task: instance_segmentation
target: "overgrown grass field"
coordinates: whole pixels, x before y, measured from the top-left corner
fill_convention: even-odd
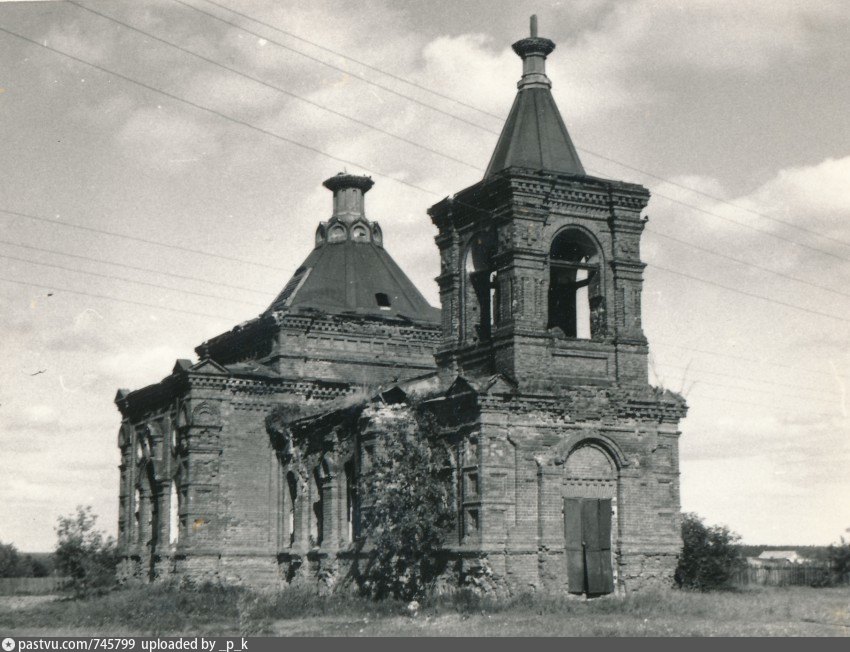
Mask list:
[[[321,597],[295,588],[275,595],[221,587],[179,591],[164,587],[119,589],[103,596],[81,599],[61,598],[49,601],[29,602],[16,598],[0,598],[0,630],[6,635],[217,635],[328,636],[788,636],[850,636],[850,587],[828,588],[786,587],[707,593],[697,593],[677,590],[589,600],[527,596],[507,601],[494,601],[463,594],[424,604],[413,617],[404,603],[337,595]]]

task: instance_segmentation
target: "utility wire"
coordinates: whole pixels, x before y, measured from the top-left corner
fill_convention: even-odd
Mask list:
[[[121,268],[148,273],[152,273],[184,280],[194,281],[226,288],[268,296],[271,292],[266,292],[245,286],[234,285],[223,282],[209,280],[204,278],[149,268],[135,266],[66,252],[59,250],[43,248],[0,239],[0,244],[8,245],[34,251],[58,255]]]
[[[216,110],[196,103],[103,67],[11,31],[0,26],[0,31],[35,45],[79,62],[106,73],[111,74],[133,84],[209,113],[213,114],[235,124],[239,124],[274,138],[346,164],[366,169],[358,163],[337,157],[316,148],[256,126],[250,123],[234,118]],[[682,272],[655,265],[654,268],[734,292],[805,312],[846,322],[850,321],[838,316],[813,310],[728,286]],[[438,195],[436,192],[392,176],[372,171],[376,175],[391,179],[399,183],[429,194]],[[29,217],[29,215],[7,211],[13,214]],[[182,4],[181,0],[174,0]]]
[[[340,112],[334,110],[295,94],[280,87],[269,83],[261,79],[242,72],[199,54],[193,52],[178,45],[149,33],[110,16],[84,6],[73,0],[67,0],[72,4],[83,10],[94,14],[148,37],[156,40],[188,54],[196,57],[204,61],[251,80],[262,85],[277,91],[296,98],[333,114],[344,118],[388,136],[447,159],[477,170],[482,169],[473,164],[441,152],[385,130],[366,122]],[[691,209],[757,232],[764,233],[770,236],[797,246],[821,253],[842,260],[847,260],[846,258],[835,254],[826,250],[793,240],[765,230],[726,217],[713,212],[656,192],[653,192],[654,195],[675,203],[686,206]],[[380,175],[380,173],[374,172],[373,173],[390,178],[421,191],[426,192],[435,196],[440,194],[417,185],[386,175]],[[292,140],[270,132],[265,132],[280,138],[284,138],[287,142],[312,149],[317,152],[335,158],[328,154]],[[218,20],[223,20],[213,15],[203,11],[181,0],[171,0],[173,1],[215,18]],[[231,25],[258,37],[263,39],[262,35],[256,34],[245,29],[238,25],[224,21]],[[657,178],[663,181],[667,182],[667,180],[652,174],[636,168],[631,168]],[[200,107],[200,105],[193,105],[205,110],[214,112],[218,115],[224,115],[206,107]],[[339,159],[335,159],[345,163],[352,164],[358,167],[363,167],[355,163]],[[256,129],[260,129],[252,124],[239,122]],[[170,96],[181,101],[188,102],[187,100],[174,96]],[[620,163],[613,159],[608,159],[615,163]],[[827,289],[820,286],[814,286],[823,289]],[[223,6],[212,3],[216,6],[222,7]],[[278,44],[282,47],[288,47],[281,44]],[[671,182],[674,185],[682,185]],[[276,29],[269,25],[265,26]],[[276,44],[278,42],[270,41]],[[754,264],[753,267],[759,267]],[[767,268],[761,268],[768,271]],[[769,216],[763,216],[769,218]]]
[[[790,394],[780,394],[773,390],[760,389],[737,385],[730,385],[722,383],[717,383],[700,379],[691,379],[694,387],[700,384],[730,390],[758,393],[784,399],[792,398]],[[836,401],[832,399],[815,398],[806,396],[808,397],[794,397],[808,402],[811,401],[827,403],[834,405]]]
[[[322,45],[293,33],[260,21],[248,15],[210,0],[202,0],[207,3],[251,21],[265,26],[275,31],[334,55],[350,61],[368,69],[374,71],[445,100],[449,101],[487,116],[503,121],[505,117],[487,111],[476,106],[467,103],[455,97],[447,95],[403,77],[377,67],[368,63]]]
[[[732,399],[721,397],[714,395],[704,395],[706,399],[727,403],[743,405],[751,407],[767,408],[773,411],[777,410],[777,407],[781,408],[785,406],[765,403]],[[841,417],[846,418],[846,416],[841,414],[835,414],[820,412],[807,412],[807,414],[833,419],[837,417]],[[700,386],[694,386],[693,391],[699,390]]]
[[[775,239],[831,257],[839,260],[846,261],[850,259],[821,248],[794,240],[780,235],[721,215],[675,198],[653,191],[651,196],[662,198],[670,202],[684,206],[693,210],[716,218],[721,220],[756,232],[765,234]]]
[[[82,225],[72,222],[6,209],[0,208],[0,213],[16,216],[35,221],[65,226],[89,232],[116,237],[128,240],[184,252],[255,266],[281,271],[289,271],[285,268],[266,264],[246,259],[190,248],[160,241],[152,240],[108,230]],[[51,49],[25,37],[19,37],[37,45]],[[1,27],[0,31],[8,33],[14,36],[19,36]],[[53,50],[60,54],[65,54],[60,52]]]
[[[253,124],[233,117],[219,111],[155,87],[125,75],[75,56],[2,27],[0,31],[88,66],[105,73],[113,75],[135,85],[213,115],[292,145],[344,164],[359,168],[374,175],[392,180],[398,183],[427,194],[439,196],[439,193],[399,178],[364,167],[362,164],[330,154],[320,149],[257,126]]]
[[[0,30],[8,34],[29,42],[67,57],[74,60],[102,71],[117,76],[130,82],[184,103],[219,116],[231,121],[265,133],[271,136],[298,146],[315,152],[333,159],[359,167],[363,167],[353,162],[343,160],[311,147],[262,129],[248,123],[238,120],[214,110],[194,103],[178,96],[166,92],[120,74],[66,53],[42,44],[21,35],[2,28]],[[732,288],[696,277],[664,268],[659,266],[655,266],[667,272],[681,275],[698,281],[707,283],[724,289],[769,301],[777,304],[815,314],[845,321],[839,317],[825,313],[821,313],[796,306],[795,305],[770,299],[762,296],[742,291],[736,288]],[[66,225],[84,229],[113,235],[147,243],[161,246],[165,246],[176,249],[193,253],[198,253],[204,255],[211,255],[220,258],[233,260],[236,262],[240,262],[267,267],[271,267],[271,266],[259,264],[253,261],[247,261],[226,256],[199,251],[173,245],[168,245],[164,243],[153,241],[148,241],[143,239],[105,231],[68,223],[63,223]],[[213,315],[206,313],[199,313],[197,312],[171,308],[154,304],[151,304],[113,297],[67,289],[59,288],[67,292],[84,296],[88,296],[125,303],[147,307],[158,308],[175,312],[180,312],[182,313],[214,318],[224,320],[218,315]],[[712,216],[724,219],[738,225],[758,231],[762,231],[761,230],[723,217],[716,214],[669,197],[655,193],[655,195],[686,206]],[[440,194],[426,189],[380,173],[372,172],[377,175],[392,179],[421,191],[434,195]],[[823,253],[836,257],[834,253],[828,252],[791,240],[783,238],[780,238],[774,234],[767,232],[765,232],[779,239]],[[23,282],[12,279],[0,278],[1,280],[31,287],[37,287],[47,289],[54,289],[53,287]],[[32,216],[11,211],[5,211],[3,212],[33,219],[39,219]],[[720,400],[728,402],[734,402],[743,403],[740,401],[732,401],[728,399],[722,399],[714,397],[716,400]],[[656,176],[638,169],[636,168],[631,168],[654,177]],[[41,218],[45,221],[57,222],[62,223],[60,220],[52,220]],[[177,0],[173,0],[186,6],[191,6]],[[790,368],[796,368],[789,365],[784,365]],[[761,405],[764,407],[775,407],[773,406]],[[707,384],[706,381],[700,381],[704,384]],[[709,352],[712,354],[718,354],[715,352]],[[682,186],[686,189],[693,190],[689,188]],[[812,371],[811,373],[821,373]],[[752,403],[748,403],[746,404],[755,405]],[[676,186],[681,184],[672,184]],[[771,271],[773,274],[772,270],[764,270],[767,271]],[[172,290],[175,288],[167,288]],[[827,417],[831,415],[823,415]],[[217,17],[211,16],[217,19]],[[471,123],[474,126],[478,126]],[[614,161],[616,163],[620,162]]]
[[[702,196],[711,200],[757,216],[767,220],[776,222],[803,232],[850,247],[850,241],[834,237],[814,229],[807,227],[751,209],[736,203],[674,181],[609,157],[580,147],[575,148],[579,150],[604,160],[655,179],[667,184],[693,193]],[[653,195],[658,194],[653,191]]]
[[[244,32],[289,51],[293,52],[319,64],[352,77],[370,85],[429,109],[480,130],[492,133],[498,133],[478,123],[471,121],[400,92],[382,84],[373,81],[297,49],[227,20],[213,13],[206,11],[181,0],[171,0],[177,3],[220,22],[237,28]],[[274,31],[274,27],[268,26]]]
[[[848,379],[850,379],[849,375],[826,372],[820,370],[792,365],[784,363],[756,359],[734,354],[724,353],[714,350],[710,350],[673,343],[672,341],[653,337],[652,342],[663,347],[674,348],[690,352],[703,354],[721,358],[730,359],[735,361],[770,366],[832,378],[838,377]]]
[[[78,295],[138,306],[163,310],[218,320],[224,322],[232,323],[236,318],[226,318],[219,315],[175,308],[167,306],[137,301],[129,299],[93,293],[55,286],[31,283],[4,277],[0,277],[0,281],[3,281],[25,286],[53,291],[60,291]]]
[[[477,165],[444,153],[422,144],[386,130],[370,123],[318,103],[281,87],[192,51],[172,42],[152,34],[113,17],[85,6],[74,0],[65,0],[85,11],[89,12],[154,40],[162,43],[217,67],[250,80],[265,87],[276,91],[337,116],[351,121],[370,130],[380,133],[419,149],[476,170],[481,170]]]
[[[364,67],[475,111],[481,114],[504,121],[505,117],[493,113],[444,94],[320,44],[211,0],[202,0],[204,2],[277,32],[298,40]],[[834,237],[813,229],[754,210],[655,174],[586,148],[576,147],[580,151],[663,182],[760,217],[849,247],[850,241]],[[181,0],[171,0],[215,19],[301,55],[368,84],[372,84],[406,99],[422,105],[477,128],[493,134],[501,133],[480,124],[468,121],[454,114],[448,113],[430,105],[421,103],[417,99],[376,84],[365,78],[350,71],[340,68],[244,28],[198,8]]]
[[[228,301],[256,307],[261,307],[257,303],[236,299],[227,298],[212,294],[181,289],[119,276],[98,273],[55,264],[46,263],[4,254],[0,254],[0,258],[30,264],[83,274],[110,280],[116,280],[174,292],[206,298],[216,299],[218,301]]]
[[[702,283],[746,296],[759,299],[767,302],[786,307],[810,314],[825,317],[844,322],[850,323],[850,319],[829,313],[822,312],[806,308],[793,304],[736,288],[719,283],[683,272],[667,268],[653,263],[651,267],[668,273],[684,277]]]
[[[712,249],[706,248],[686,240],[681,239],[647,227],[645,227],[645,231],[653,234],[659,237],[673,241],[705,253],[772,274],[779,277],[842,296],[850,298],[850,293],[845,292],[821,285],[762,266],[755,263],[730,256]]]
[[[773,381],[765,380],[745,375],[734,375],[726,373],[716,372],[693,367],[676,365],[662,362],[655,361],[655,365],[665,368],[710,375],[733,380],[747,380],[751,382],[763,383],[769,385],[786,388],[790,388],[799,391],[806,391],[816,393],[823,396],[825,391],[821,388],[816,388],[812,386],[805,386],[795,383],[784,383]],[[695,381],[700,379],[691,379]]]

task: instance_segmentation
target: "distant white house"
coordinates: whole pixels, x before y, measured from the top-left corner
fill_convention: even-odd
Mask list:
[[[753,565],[759,565],[772,562],[782,562],[796,564],[808,563],[812,560],[803,557],[793,550],[765,550],[757,557],[747,559]]]

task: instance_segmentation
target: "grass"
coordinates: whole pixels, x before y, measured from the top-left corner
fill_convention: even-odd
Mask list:
[[[208,635],[470,636],[850,636],[850,587],[816,589],[805,587],[767,588],[702,594],[676,590],[591,600],[525,595],[512,600],[497,601],[466,594],[443,598],[423,606],[414,618],[409,615],[405,604],[392,601],[374,602],[365,598],[342,595],[321,596],[294,588],[278,594],[263,594],[235,588],[213,587],[182,591],[157,586],[117,590],[105,596],[16,605],[0,602],[0,630],[19,635]]]

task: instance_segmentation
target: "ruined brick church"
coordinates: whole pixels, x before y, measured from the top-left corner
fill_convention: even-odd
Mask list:
[[[534,23],[531,36],[512,45],[524,64],[517,95],[483,179],[432,206],[427,213],[438,230],[440,310],[432,307],[386,251],[381,226],[367,217],[363,198],[373,185],[371,178],[342,173],[323,182],[333,194],[332,217],[317,226],[314,248],[264,313],[196,347],[199,361],[179,360],[164,380],[136,391],[119,390],[115,401],[122,415],[119,535],[123,578],[143,581],[214,580],[272,587],[310,581],[320,590],[344,582],[360,562],[357,477],[383,427],[415,409],[432,413],[449,454],[449,480],[457,517],[444,549],[450,559],[448,583],[470,582],[508,594],[539,591],[598,595],[670,584],[680,548],[678,424],[687,411],[683,398],[648,383],[648,344],[640,324],[643,271],[639,250],[649,192],[643,186],[586,175],[551,93],[544,64],[555,43],[537,36]],[[292,415],[282,428],[268,425],[272,413]]]

